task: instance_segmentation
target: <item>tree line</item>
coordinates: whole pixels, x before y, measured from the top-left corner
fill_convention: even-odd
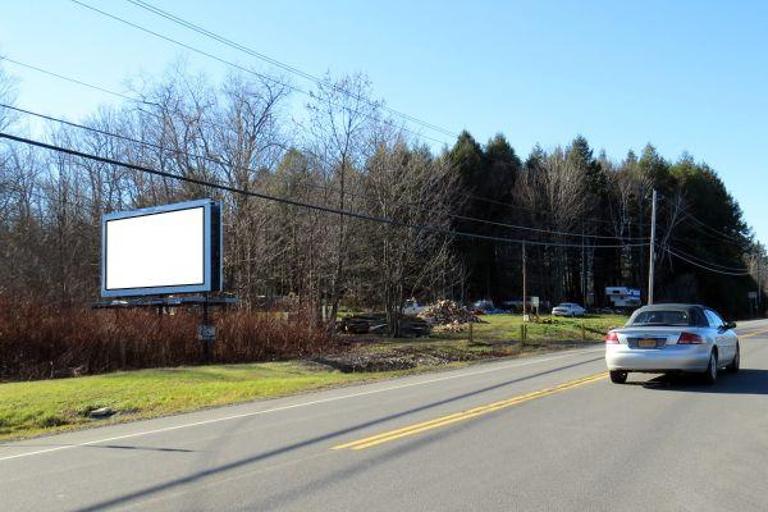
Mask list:
[[[522,245],[526,244],[528,293],[553,303],[568,300],[604,307],[606,286],[645,287],[648,273],[651,191],[659,191],[657,299],[705,302],[732,316],[754,313],[748,294],[765,275],[765,250],[756,243],[737,203],[713,169],[687,155],[670,162],[649,145],[617,162],[594,150],[581,135],[562,148],[536,148],[522,158],[501,134],[482,144],[465,131],[450,145],[436,150],[389,116],[364,76],[327,77],[298,111],[287,86],[233,74],[220,84],[178,66],[134,90],[136,101],[99,109],[76,124],[30,122],[26,113],[0,108],[0,129],[15,133],[29,133],[63,147],[233,188],[359,214],[382,222],[276,202],[145,173],[119,166],[12,143],[0,146],[0,295],[20,300],[80,306],[96,299],[99,287],[99,224],[102,213],[205,197],[222,200],[225,208],[225,284],[249,308],[272,307],[287,299],[317,313],[318,319],[336,318],[340,308],[386,310],[393,335],[398,333],[398,318],[406,298],[509,301],[522,295]],[[13,86],[7,75],[0,75],[0,100],[13,104]]]

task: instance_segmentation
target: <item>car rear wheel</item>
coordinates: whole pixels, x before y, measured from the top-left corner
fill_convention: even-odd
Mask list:
[[[704,382],[708,384],[713,384],[717,381],[718,365],[718,360],[717,355],[713,350],[710,355],[709,363],[707,368],[703,376]]]
[[[624,371],[617,370],[613,370],[609,372],[611,381],[617,384],[622,384],[626,382],[628,376],[628,372]]]
[[[734,356],[733,360],[730,364],[726,366],[726,370],[730,373],[737,373],[740,368],[740,347],[737,343],[736,352]]]

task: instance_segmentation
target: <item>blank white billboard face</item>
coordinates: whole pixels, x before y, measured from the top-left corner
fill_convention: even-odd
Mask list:
[[[106,290],[179,286],[200,284],[204,283],[204,207],[193,208],[128,218],[108,220],[106,224],[105,286]]]

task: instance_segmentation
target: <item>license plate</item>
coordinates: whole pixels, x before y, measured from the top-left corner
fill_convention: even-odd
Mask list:
[[[641,348],[656,348],[657,344],[656,340],[654,339],[642,339],[638,341],[638,347]]]

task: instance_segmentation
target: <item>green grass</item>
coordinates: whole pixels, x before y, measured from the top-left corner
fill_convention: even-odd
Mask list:
[[[23,437],[106,423],[159,416],[206,407],[281,396],[367,380],[391,377],[395,372],[371,374],[346,374],[316,366],[294,362],[154,369],[64,379],[0,384],[0,440]],[[94,420],[87,417],[89,410],[106,406],[113,408],[118,414],[109,420]]]
[[[154,417],[214,406],[282,396],[336,386],[432,370],[436,367],[422,364],[409,370],[369,373],[342,373],[323,366],[294,362],[267,363],[152,369],[64,379],[0,384],[0,441],[96,425]],[[428,338],[387,340],[379,337],[368,337],[369,342],[359,343],[349,350],[384,357],[405,351],[436,357],[442,367],[460,365],[464,362],[494,357],[515,356],[562,348],[585,342],[599,341],[609,328],[624,324],[626,317],[612,315],[572,319],[557,318],[547,319],[547,323],[528,323],[528,340],[525,344],[519,343],[521,319],[520,315],[489,315],[483,317],[484,323],[473,324],[473,338],[470,343],[468,332],[434,334]],[[92,420],[87,415],[90,410],[106,406],[118,413],[108,420]]]
[[[593,315],[581,318],[544,317],[538,322],[527,322],[527,341],[534,343],[547,343],[584,341],[589,342],[601,341],[608,330],[615,327],[623,326],[628,317],[617,315]],[[521,340],[522,315],[498,314],[481,316],[482,323],[475,323],[472,327],[472,338],[475,343],[500,343]],[[369,336],[370,341],[379,341],[385,344],[406,345],[438,341],[469,341],[469,330],[467,326],[460,332],[452,332],[434,333],[427,338],[409,340],[391,339]]]
[[[600,315],[579,318],[544,317],[538,322],[527,322],[527,337],[525,343],[521,343],[521,329],[522,319],[520,315],[501,314],[482,316],[483,323],[473,323],[471,340],[468,325],[460,332],[439,332],[423,338],[402,339],[386,338],[370,335],[353,337],[366,342],[356,344],[355,350],[359,353],[384,358],[389,356],[396,357],[405,353],[433,358],[443,362],[452,361],[473,361],[483,359],[526,355],[567,348],[577,347],[582,344],[601,342],[606,332],[612,328],[623,325],[627,318],[619,315]]]
[[[628,318],[620,315],[594,315],[581,318],[543,317],[541,322],[527,322],[528,340],[535,342],[587,341],[601,341],[608,330],[614,327],[622,326]],[[488,323],[475,324],[474,337],[479,340],[502,341],[513,339],[520,339],[520,327],[522,323],[522,315],[488,315],[480,317]]]

